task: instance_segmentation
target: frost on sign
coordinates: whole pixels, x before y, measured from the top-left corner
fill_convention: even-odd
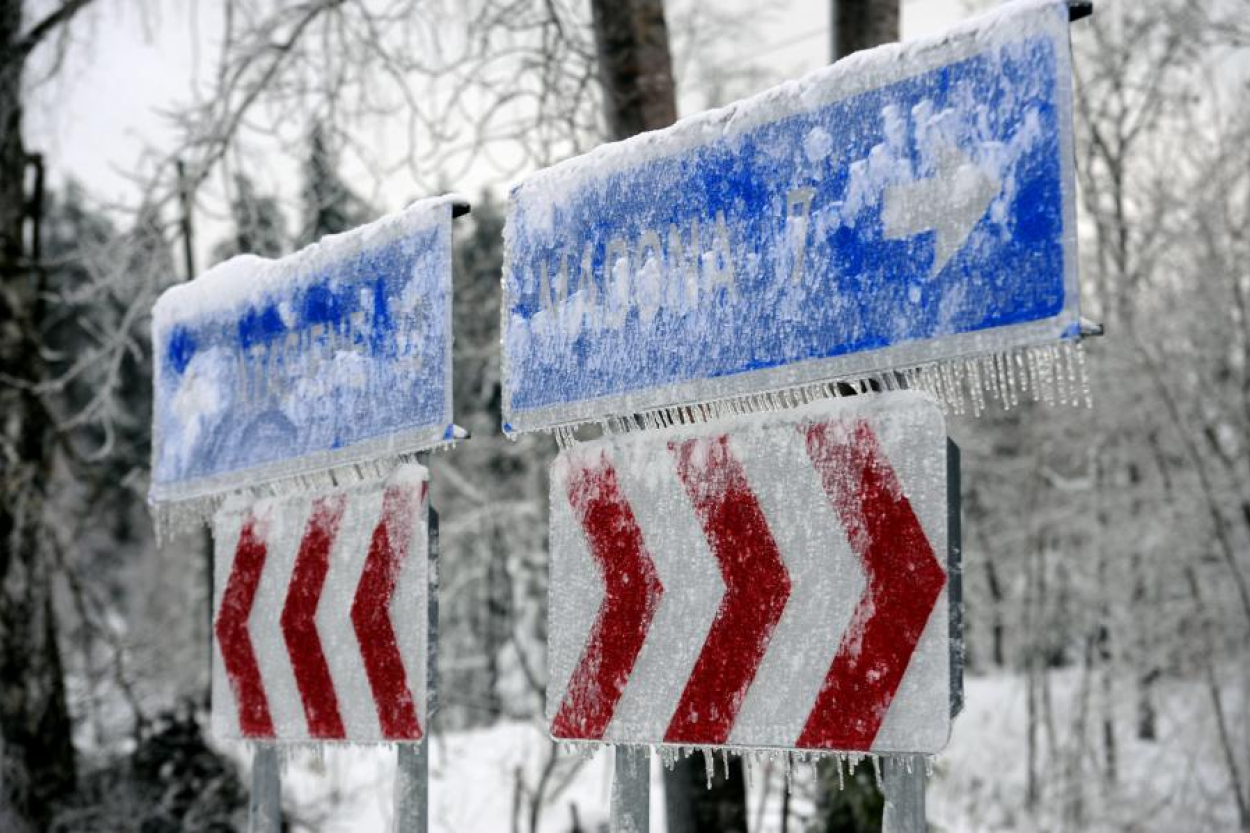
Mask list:
[[[333,741],[418,741],[425,735],[428,641],[428,476],[423,466],[400,466],[385,483],[325,493],[251,502],[231,501],[214,517],[215,575],[212,723],[216,738],[282,742]]]
[[[523,431],[866,374],[941,360],[997,353],[1074,338],[1078,333],[1068,12],[1065,2],[1024,0],[932,39],[864,52],[743,102],[605,147],[533,175],[514,190],[509,206],[504,286],[505,431]]]
[[[950,731],[951,692],[947,571],[947,442],[943,415],[932,400],[917,393],[890,393],[666,431],[652,431],[576,445],[555,459],[551,480],[548,719],[555,738],[607,742],[932,754],[944,748]]]
[[[342,235],[332,236],[289,257],[271,261],[251,256],[235,257],[193,282],[170,289],[158,300],[152,316],[155,365],[154,439],[152,500],[158,502],[196,498],[252,483],[385,458],[424,448],[449,438],[451,389],[450,356],[451,254],[450,231],[453,197],[419,201],[404,211]]]

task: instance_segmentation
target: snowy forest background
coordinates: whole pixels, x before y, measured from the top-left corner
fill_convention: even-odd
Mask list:
[[[169,117],[177,141],[151,150],[132,175],[138,201],[107,202],[74,181],[43,176],[49,161],[22,143],[23,104],[56,75],[93,16],[117,13],[111,0],[0,0],[0,796],[0,830],[235,830],[245,818],[247,753],[205,740],[209,621],[204,568],[206,533],[155,545],[146,505],[150,412],[149,308],[160,291],[239,251],[276,256],[394,209],[359,172],[385,180],[400,164],[425,195],[452,189],[467,174],[500,184],[474,197],[472,217],[457,221],[455,288],[455,417],[475,438],[432,459],[435,504],[442,514],[441,708],[434,726],[435,830],[596,830],[607,815],[608,761],[559,754],[541,732],[546,579],[546,468],[556,444],[542,435],[510,443],[499,434],[498,317],[503,188],[520,174],[631,130],[607,117],[598,68],[613,47],[594,33],[591,5],[577,0],[224,1],[214,69]],[[1066,409],[1033,404],[951,423],[962,457],[968,703],[930,785],[930,821],[939,830],[1250,830],[1250,9],[1243,0],[1107,0],[1074,28],[1083,311],[1108,331],[1086,345],[1094,408]],[[751,20],[708,1],[634,2],[667,15],[672,82],[702,91],[683,111],[725,103],[782,80],[766,61],[752,60]],[[286,810],[293,829],[367,830],[390,819],[389,752],[345,750],[294,756],[286,776]],[[873,830],[872,775],[831,796],[829,773],[799,768],[789,795],[779,760],[750,762],[746,804],[750,830]],[[380,129],[406,138],[394,160],[373,155]],[[267,191],[265,171],[280,154],[296,179]]]

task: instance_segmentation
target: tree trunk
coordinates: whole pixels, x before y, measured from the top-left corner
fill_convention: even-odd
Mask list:
[[[1005,626],[1002,612],[1005,601],[1002,587],[993,558],[984,557],[993,618],[992,631],[992,650],[991,654],[994,667],[999,670],[1005,668],[1006,663],[1005,640]]]
[[[832,0],[831,11],[832,24],[831,33],[831,46],[834,60],[860,50],[899,40],[899,20],[900,10],[898,0]]]
[[[0,384],[0,634],[0,827],[47,829],[57,805],[75,786],[75,765],[52,595],[52,571],[44,545],[45,485],[51,465],[49,421],[37,396],[28,387]],[[38,264],[31,264],[25,245],[27,158],[21,135],[21,100],[23,67],[28,53],[19,47],[23,23],[21,0],[0,0],[0,307],[0,374],[24,381],[39,381],[43,373],[37,338],[43,317]]]
[[[708,785],[707,766],[703,754],[696,753],[678,759],[672,770],[665,773],[665,793],[666,825],[669,833],[747,833],[748,829],[744,762],[738,757],[730,758],[728,778],[724,767],[718,760],[714,763],[710,789]]]
[[[646,131],[669,126],[676,118],[675,87],[673,78],[663,0],[591,0],[601,83],[604,91],[605,113],[611,137],[618,140]]]

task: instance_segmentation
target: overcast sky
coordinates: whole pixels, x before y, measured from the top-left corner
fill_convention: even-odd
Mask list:
[[[40,86],[27,113],[27,146],[44,153],[53,171],[53,183],[58,186],[69,173],[81,180],[101,199],[133,202],[136,191],[127,178],[146,148],[168,147],[172,136],[165,113],[189,100],[191,89],[216,59],[215,37],[221,16],[220,5],[212,0],[152,0],[143,4],[125,0],[99,0],[75,27],[69,63],[54,79]],[[828,63],[829,46],[829,0],[778,0],[764,4],[732,0],[743,15],[754,15],[744,57],[766,69],[764,87]],[[903,35],[907,38],[938,32],[966,16],[965,0],[904,0]],[[412,195],[413,185],[399,183],[391,193],[367,193],[389,211]],[[502,192],[510,183],[491,181],[455,182],[454,189],[476,195],[487,184]],[[698,88],[681,90],[683,109],[706,99]],[[279,162],[272,175],[278,182],[291,179],[280,169],[290,162]],[[672,7],[698,0],[671,0]],[[736,59],[733,55],[719,55],[721,61]]]

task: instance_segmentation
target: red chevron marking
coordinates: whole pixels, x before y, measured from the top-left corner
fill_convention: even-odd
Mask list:
[[[215,630],[225,667],[236,701],[240,731],[245,737],[270,738],[275,734],[263,683],[249,633],[248,623],[267,554],[263,524],[250,514],[245,519],[215,625]]]
[[[333,681],[324,654],[315,619],[318,605],[328,570],[330,553],[346,506],[346,495],[338,495],[316,500],[297,554],[280,621],[281,628],[301,697],[310,737],[325,739],[344,739],[345,733]]]
[[[862,562],[867,584],[797,743],[801,747],[869,751],[947,579],[894,471],[867,422],[860,419],[847,435],[827,423],[806,427],[806,447],[827,495],[847,531],[850,543]]]
[[[383,737],[393,740],[419,740],[423,734],[391,620],[390,606],[402,565],[407,556],[416,518],[426,495],[427,484],[422,483],[418,491],[406,486],[390,486],[384,493],[381,517],[374,531],[369,551],[351,608],[351,618],[374,699]]]
[[[643,645],[664,591],[632,510],[621,492],[615,470],[604,454],[595,465],[573,468],[567,482],[567,496],[585,533],[588,545],[600,567],[605,593],[582,656],[571,677],[562,702],[552,724],[552,736],[591,739],[602,738]]]
[[[773,631],[786,606],[791,588],[789,576],[760,506],[747,481],[744,469],[730,451],[727,435],[669,444],[677,459],[677,472],[685,487],[711,549],[719,563],[726,589],[715,617],[664,737],[668,743],[726,743],[742,702],[764,656]]]

